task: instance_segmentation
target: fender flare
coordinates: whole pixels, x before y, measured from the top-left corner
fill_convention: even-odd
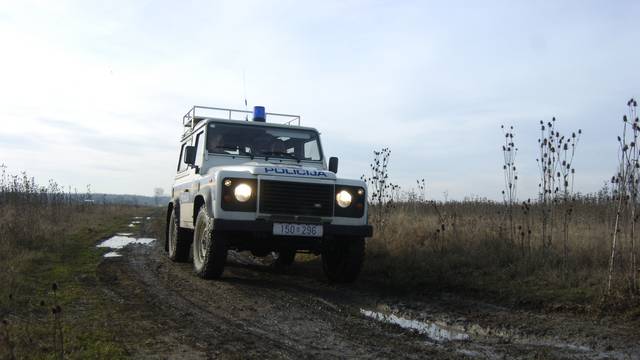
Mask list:
[[[213,218],[213,214],[214,212],[212,208],[210,197],[206,194],[199,194],[194,202],[193,215],[193,222],[195,226],[196,219],[200,210],[203,206],[206,210],[209,217]]]
[[[214,218],[215,211],[214,208],[214,195],[211,187],[203,187],[200,191],[197,197],[201,197],[203,202],[202,204],[197,201],[194,201],[194,207],[193,211],[194,217],[194,225],[197,215],[198,211],[197,210],[204,205],[210,218]]]

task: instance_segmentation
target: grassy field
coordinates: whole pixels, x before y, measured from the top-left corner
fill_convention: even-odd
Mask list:
[[[417,179],[416,188],[406,190],[391,182],[389,171],[391,149],[385,148],[374,151],[369,174],[361,177],[369,184],[370,220],[375,228],[374,236],[368,243],[365,276],[393,290],[426,293],[443,290],[469,294],[500,302],[547,309],[564,309],[581,312],[604,312],[640,319],[640,268],[636,225],[640,219],[640,148],[636,145],[640,136],[640,121],[636,114],[636,101],[632,98],[627,104],[629,110],[621,125],[622,132],[618,138],[619,158],[615,159],[618,172],[596,194],[575,194],[573,187],[577,172],[572,163],[583,131],[559,133],[555,117],[549,122],[541,121],[536,162],[539,172],[536,179],[539,184],[537,196],[524,202],[518,198],[517,146],[514,128],[502,126],[504,143],[502,144],[504,185],[502,189],[503,201],[477,200],[436,202],[427,200],[425,179]]]
[[[632,285],[628,257],[630,250],[629,226],[634,221],[623,221],[614,276],[614,293],[604,297],[609,260],[611,232],[614,227],[615,202],[610,197],[580,197],[571,204],[571,217],[564,221],[563,208],[557,207],[550,225],[551,238],[542,239],[542,207],[534,203],[509,209],[503,204],[484,200],[440,203],[421,201],[390,202],[372,206],[370,216],[375,228],[375,236],[367,242],[367,255],[362,281],[376,284],[397,294],[424,295],[446,291],[470,296],[496,303],[536,309],[593,314],[607,314],[632,320],[640,318],[640,303]],[[0,194],[0,306],[0,358],[71,358],[123,358],[130,355],[116,329],[127,319],[111,320],[126,309],[109,299],[99,285],[98,269],[104,249],[95,248],[98,241],[119,231],[129,231],[126,225],[132,217],[152,215],[155,219],[147,225],[146,233],[159,233],[162,226],[162,209],[130,206],[100,205],[79,201],[77,196],[69,197],[52,185],[48,188],[37,187],[27,179],[14,178],[12,183],[3,182]]]
[[[613,227],[612,202],[584,199],[574,203],[572,216],[568,226],[568,254],[564,256],[563,222],[556,221],[550,245],[542,245],[540,207],[532,204],[526,214],[522,208],[516,208],[513,214],[513,234],[503,204],[485,201],[450,202],[446,203],[408,202],[398,203],[385,210],[384,221],[379,221],[374,237],[368,242],[365,276],[385,286],[400,291],[427,293],[442,290],[463,293],[504,303],[537,308],[589,312],[611,310],[622,316],[640,317],[640,308],[637,296],[630,292],[626,255],[628,251],[628,241],[622,241],[615,280],[615,293],[605,299],[604,294],[610,250],[610,240]],[[372,208],[373,219],[380,209]]]
[[[128,206],[96,205],[65,201],[61,199],[52,200],[52,196],[60,195],[30,192],[16,193],[4,192],[0,198],[0,262],[2,268],[0,274],[0,318],[0,359],[46,359],[71,358],[75,359],[124,357],[126,352],[121,343],[114,340],[114,332],[108,323],[112,312],[117,311],[96,288],[97,278],[97,267],[105,250],[95,248],[97,241],[118,231],[134,216],[148,215],[156,209]]]

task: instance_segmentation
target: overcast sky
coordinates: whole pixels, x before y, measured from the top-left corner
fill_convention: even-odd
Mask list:
[[[616,142],[627,99],[640,95],[639,2],[629,1],[461,1],[254,1],[161,2],[157,1],[0,1],[0,159],[13,173],[25,170],[43,184],[49,179],[81,189],[91,183],[94,192],[152,194],[154,187],[170,188],[176,166],[180,118],[192,104],[242,108],[245,92],[250,105],[265,105],[268,111],[302,114],[303,124],[321,130],[326,156],[340,156],[340,176],[357,177],[367,172],[373,150],[387,146],[392,149],[391,179],[409,189],[418,178],[426,178],[429,197],[441,199],[446,190],[452,199],[475,195],[498,199],[502,188],[501,124],[515,126],[522,199],[537,193],[536,153],[539,121],[557,117],[559,131],[584,130],[575,159],[577,191],[596,191],[615,170]]]

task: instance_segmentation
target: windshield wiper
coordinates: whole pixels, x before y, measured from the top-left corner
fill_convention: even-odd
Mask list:
[[[268,161],[269,156],[281,156],[283,155],[287,157],[291,158],[295,160],[299,163],[301,159],[294,155],[295,154],[279,151],[262,151],[260,154],[265,155],[265,159]]]

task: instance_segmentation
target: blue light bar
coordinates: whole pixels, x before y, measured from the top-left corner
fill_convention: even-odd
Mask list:
[[[254,106],[253,119],[253,121],[260,122],[265,122],[266,120],[266,116],[265,107],[263,106]]]

